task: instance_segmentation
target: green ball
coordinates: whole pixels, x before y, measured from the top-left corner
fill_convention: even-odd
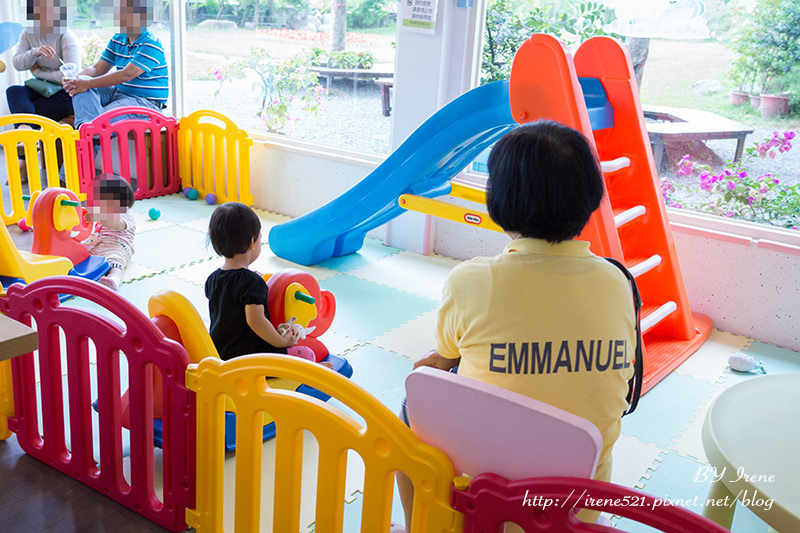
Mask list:
[[[186,195],[189,200],[195,200],[199,197],[199,193],[196,189],[190,188],[189,187],[187,192],[186,190]]]
[[[151,220],[156,220],[160,218],[161,214],[160,210],[154,207],[153,207],[148,210],[148,215]]]

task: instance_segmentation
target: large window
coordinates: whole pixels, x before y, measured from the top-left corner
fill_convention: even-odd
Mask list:
[[[489,0],[481,74],[483,83],[507,77],[515,50],[531,32],[542,31],[557,35],[572,46],[596,33],[616,33],[628,47],[640,84],[640,97],[649,122],[687,120],[686,131],[701,130],[718,137],[728,130],[731,139],[698,139],[667,143],[662,157],[656,163],[667,205],[679,209],[794,230],[800,229],[800,152],[791,148],[800,120],[800,3],[795,0],[687,0],[683,2],[611,0],[584,2],[577,0]],[[752,130],[745,140],[743,153],[737,158],[737,131]],[[744,105],[733,105],[734,97],[743,98]],[[773,108],[772,101],[778,99],[783,107]]]
[[[382,91],[389,97],[393,85],[395,20],[394,0],[368,0],[345,2],[317,3],[304,0],[271,1],[259,0],[186,0],[187,17],[185,42],[186,82],[184,89],[186,113],[202,108],[219,111],[250,131],[279,133],[291,138],[382,154],[388,152],[391,126],[390,100],[384,105]]]

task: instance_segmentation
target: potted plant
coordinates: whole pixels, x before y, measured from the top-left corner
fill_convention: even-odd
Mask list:
[[[749,103],[757,71],[757,69],[750,55],[741,55],[734,63],[734,65],[729,75],[736,84],[736,88],[730,91],[730,104],[734,106],[740,106]]]
[[[730,47],[738,56],[734,61],[728,75],[734,82],[737,87],[730,92],[730,103],[735,106],[747,104],[750,100],[751,95],[761,93],[753,91],[759,68],[755,59],[757,44],[753,37],[755,29],[749,22],[749,17],[739,9],[737,9],[737,20],[747,20],[748,22],[739,26],[735,29],[730,42]]]
[[[751,63],[756,67],[758,75],[759,96],[763,118],[772,118],[786,114],[789,110],[789,98],[784,92],[789,74],[800,62],[800,3],[795,0],[758,0],[752,13],[746,20],[739,34],[739,41],[735,48],[741,54],[738,60],[744,64]]]

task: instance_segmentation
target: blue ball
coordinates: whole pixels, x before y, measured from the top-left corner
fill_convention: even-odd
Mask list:
[[[205,197],[205,201],[206,201],[208,205],[213,205],[217,202],[217,198],[215,194],[213,193],[208,193]]]
[[[186,195],[189,200],[196,200],[199,196],[199,192],[195,189],[188,187],[184,190]]]
[[[160,210],[154,207],[153,207],[148,210],[148,215],[151,220],[156,220],[160,218],[161,214]]]

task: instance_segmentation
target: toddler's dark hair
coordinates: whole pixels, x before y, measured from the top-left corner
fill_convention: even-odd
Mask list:
[[[217,207],[212,214],[209,222],[208,239],[216,253],[226,258],[231,258],[238,254],[245,253],[254,239],[258,239],[261,229],[261,223],[257,215],[250,207],[238,202],[228,202]]]
[[[518,232],[521,236],[542,239],[555,243],[571,239],[579,235],[603,197],[604,183],[595,153],[588,141],[580,132],[552,121],[540,121],[520,126],[502,137],[492,149],[488,160],[487,205],[490,217],[507,232]]]
[[[96,176],[94,180],[94,191],[95,195],[102,199],[113,199],[119,202],[120,206],[129,208],[133,206],[135,199],[135,192],[129,183],[123,177],[110,173],[104,173]]]

